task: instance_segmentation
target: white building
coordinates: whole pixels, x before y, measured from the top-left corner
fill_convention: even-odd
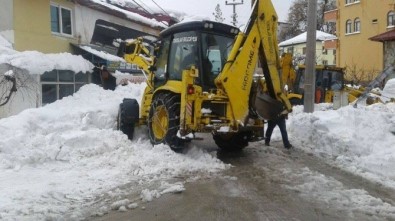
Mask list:
[[[325,45],[332,45],[330,44],[325,44],[325,42],[329,42],[336,39],[336,36],[324,32],[318,31],[316,33],[316,65],[329,65],[336,66],[336,48],[332,48]],[[280,53],[292,53],[294,60],[297,64],[304,64],[306,55],[307,31],[295,37],[285,41],[279,43]]]

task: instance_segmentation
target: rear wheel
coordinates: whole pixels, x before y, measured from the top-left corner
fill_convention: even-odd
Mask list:
[[[180,125],[180,96],[176,94],[170,93],[162,93],[155,96],[152,103],[149,114],[148,127],[150,140],[153,145],[163,143],[169,145],[171,149],[177,152],[182,150],[182,146],[183,142],[177,135]]]
[[[239,133],[219,134],[215,134],[214,133],[213,138],[215,142],[220,149],[224,151],[240,151],[246,147],[248,146],[248,140],[249,142],[251,136],[251,132],[239,132]]]
[[[139,107],[138,102],[134,99],[127,99],[125,98],[119,107],[117,123],[117,129],[121,131],[129,137],[127,138],[131,140],[133,139],[135,123],[138,121],[139,115]]]

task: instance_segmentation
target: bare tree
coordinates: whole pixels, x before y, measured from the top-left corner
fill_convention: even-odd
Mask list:
[[[0,107],[5,105],[10,102],[11,102],[14,96],[19,93],[24,98],[26,98],[34,96],[35,98],[38,84],[35,80],[33,76],[29,74],[25,70],[17,68],[7,64],[0,64],[0,70],[3,70],[4,73],[0,72]],[[5,73],[4,70],[8,70]]]
[[[358,67],[355,63],[351,63],[353,64],[347,64],[345,68],[345,76],[346,80],[354,84],[361,85],[365,86],[375,78],[375,76],[377,76],[379,72],[379,70],[373,69],[366,69]]]
[[[307,14],[308,0],[295,0],[291,5],[288,14],[288,19],[287,23],[290,24],[288,28],[282,30],[279,37],[281,39],[288,39],[292,37],[296,36],[306,31],[307,25]],[[336,0],[319,0],[317,10],[317,30],[322,30],[324,23],[324,12],[336,8]]]
[[[215,8],[215,12],[211,14],[213,14],[215,18],[215,21],[219,22],[223,22],[225,19],[222,14],[222,11],[220,7],[220,4],[217,4]]]
[[[9,102],[13,93],[15,93],[17,90],[16,83],[16,79],[12,70],[8,71],[4,74],[5,75],[0,76],[0,83],[1,87],[0,96],[0,107],[3,106]]]

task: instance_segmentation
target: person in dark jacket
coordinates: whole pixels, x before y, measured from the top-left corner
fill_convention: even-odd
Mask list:
[[[289,141],[286,126],[286,119],[288,118],[288,114],[282,114],[284,115],[280,115],[277,119],[273,120],[268,120],[268,127],[266,131],[265,138],[265,144],[266,146],[270,146],[270,141],[273,130],[277,124],[278,128],[279,127],[281,134],[284,146],[287,149],[289,149],[293,147],[291,143]]]

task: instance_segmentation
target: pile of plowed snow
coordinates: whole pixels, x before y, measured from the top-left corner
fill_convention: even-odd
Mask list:
[[[119,87],[114,91],[105,90],[95,85],[86,85],[73,95],[41,108],[26,110],[17,115],[0,120],[0,219],[23,220],[40,220],[51,219],[60,220],[81,219],[90,215],[104,213],[110,209],[114,200],[123,200],[126,193],[117,188],[125,184],[135,183],[135,190],[127,191],[142,193],[142,200],[147,201],[151,198],[146,194],[154,191],[157,198],[162,193],[184,190],[182,184],[162,183],[158,189],[146,189],[152,183],[170,179],[179,176],[196,176],[220,171],[229,167],[214,157],[196,148],[191,148],[187,154],[175,154],[169,147],[164,145],[152,146],[146,136],[144,128],[136,131],[136,138],[132,141],[128,140],[126,135],[115,129],[119,103],[126,97],[135,98],[140,102],[145,84],[131,84],[123,87]],[[106,199],[112,199],[107,202],[101,200]]]

